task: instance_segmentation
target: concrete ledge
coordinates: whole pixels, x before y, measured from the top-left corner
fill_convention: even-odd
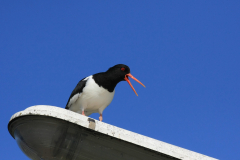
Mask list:
[[[106,123],[98,121],[71,111],[62,108],[51,106],[41,105],[33,106],[28,108],[23,111],[18,112],[11,117],[9,124],[16,119],[25,116],[34,115],[51,117],[63,120],[83,127],[108,136],[116,138],[133,144],[139,146],[164,154],[177,159],[186,160],[217,160],[214,158],[212,158],[205,155],[201,154],[185,149],[151,138],[126,130]],[[9,132],[14,136],[11,130],[9,128]]]

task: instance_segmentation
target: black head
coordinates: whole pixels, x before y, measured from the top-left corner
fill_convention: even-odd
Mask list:
[[[130,68],[126,65],[122,64],[118,64],[108,69],[106,72],[111,78],[117,80],[118,82],[123,81],[125,80],[125,76],[130,73]]]
[[[129,80],[129,76],[130,77],[145,87],[141,82],[131,75],[130,70],[130,68],[126,65],[122,64],[118,64],[110,68],[105,72],[103,72],[96,74],[93,75],[93,78],[98,85],[101,86],[102,86],[110,92],[114,92],[113,91],[117,84],[121,81],[127,81],[136,94],[137,96],[137,94],[135,90]]]

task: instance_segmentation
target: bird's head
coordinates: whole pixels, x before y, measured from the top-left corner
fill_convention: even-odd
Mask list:
[[[127,81],[137,96],[138,96],[138,95],[131,83],[129,79],[129,77],[130,77],[145,87],[141,82],[131,75],[130,70],[130,68],[126,65],[122,64],[118,64],[114,66],[110,68],[109,68],[107,72],[111,72],[111,75],[115,77],[113,78],[116,78],[119,82],[122,81]]]

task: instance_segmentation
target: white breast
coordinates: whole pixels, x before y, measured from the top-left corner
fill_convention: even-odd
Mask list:
[[[93,80],[92,76],[89,76],[85,86],[82,93],[78,95],[80,96],[79,97],[75,103],[71,106],[70,110],[80,113],[84,110],[86,116],[87,116],[93,113],[98,113],[102,114],[103,110],[110,104],[114,96],[115,90],[112,92],[110,92],[102,87],[99,87],[99,85],[95,83],[94,78]]]

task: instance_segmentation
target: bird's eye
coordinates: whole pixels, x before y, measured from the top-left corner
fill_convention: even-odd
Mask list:
[[[122,71],[125,71],[125,68],[121,68]]]

